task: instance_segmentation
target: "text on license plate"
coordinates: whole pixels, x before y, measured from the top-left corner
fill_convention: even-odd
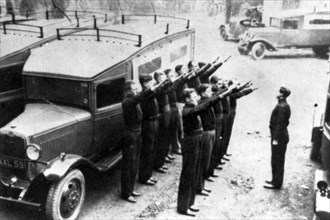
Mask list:
[[[22,169],[22,170],[26,169],[27,165],[26,167],[26,162],[19,160],[12,159],[10,158],[6,158],[0,157],[0,167],[3,167],[17,169]]]

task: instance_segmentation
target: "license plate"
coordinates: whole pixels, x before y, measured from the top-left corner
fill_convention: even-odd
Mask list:
[[[13,159],[12,158],[8,158],[0,157],[0,167],[3,167],[15,169],[25,170],[27,166],[25,161]]]

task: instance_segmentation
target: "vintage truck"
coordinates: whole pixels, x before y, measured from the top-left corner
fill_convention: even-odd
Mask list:
[[[312,48],[315,53],[320,56],[326,56],[329,50],[330,42],[330,20],[328,11],[324,11],[320,12],[287,14],[277,17],[271,17],[269,27],[261,28],[256,28],[250,29],[240,36],[240,39],[238,45],[238,51],[243,55],[247,55],[251,52],[252,57],[256,60],[262,59],[265,55],[267,51],[273,52],[281,48]]]
[[[120,24],[107,24],[97,25],[97,19],[92,28],[57,28],[57,40],[32,50],[23,68],[23,85],[25,104],[24,111],[6,125],[0,129],[0,201],[37,208],[43,210],[49,219],[76,219],[83,205],[87,178],[94,178],[93,173],[107,171],[120,161],[121,157],[120,139],[124,128],[121,103],[124,93],[124,85],[126,80],[134,80],[138,82],[138,75],[142,73],[152,73],[157,70],[163,70],[187,63],[194,58],[194,50],[195,32],[190,26],[187,20],[154,15],[150,16],[122,15]],[[68,34],[67,30],[76,30]]]

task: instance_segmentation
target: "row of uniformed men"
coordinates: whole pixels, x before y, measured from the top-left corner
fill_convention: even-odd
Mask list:
[[[139,183],[150,185],[156,184],[157,180],[152,175],[153,170],[165,174],[168,167],[164,165],[166,160],[173,159],[169,153],[171,145],[172,152],[180,153],[180,147],[178,133],[183,134],[182,149],[183,160],[178,199],[178,213],[193,215],[190,211],[198,211],[193,205],[196,192],[205,196],[210,190],[204,188],[204,181],[216,176],[213,171],[221,164],[221,159],[226,155],[233,121],[235,116],[236,99],[252,92],[251,83],[241,85],[230,83],[226,84],[216,76],[211,76],[225,61],[216,60],[211,63],[198,63],[198,65],[191,61],[187,64],[187,69],[181,65],[177,66],[174,71],[168,69],[163,72],[155,72],[153,77],[157,83],[153,85],[152,75],[146,74],[140,74],[139,79],[143,91],[138,92],[139,86],[132,81],[125,82],[125,97],[122,103],[126,134],[122,140],[123,150],[122,173],[121,178],[122,198],[130,202],[136,202],[135,196],[141,195],[133,189],[137,174]],[[232,111],[228,110],[232,107]]]

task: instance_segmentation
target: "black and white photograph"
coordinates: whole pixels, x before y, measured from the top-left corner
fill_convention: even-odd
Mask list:
[[[81,220],[164,219],[265,220],[330,220],[330,2],[326,0],[0,0],[0,220]]]

